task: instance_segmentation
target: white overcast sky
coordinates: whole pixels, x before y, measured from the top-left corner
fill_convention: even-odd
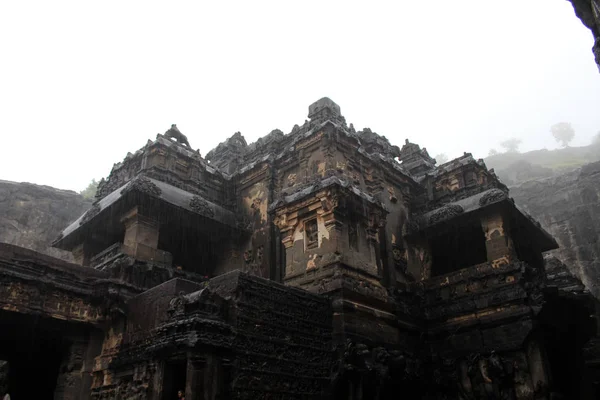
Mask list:
[[[93,179],[109,175],[112,165],[176,123],[202,155],[238,130],[251,142],[277,128],[287,132],[305,120],[309,104],[326,95],[338,103],[347,121],[358,129],[369,127],[399,145],[407,138],[426,147],[432,156],[442,152],[454,158],[468,151],[481,158],[506,137],[516,136],[523,140],[522,150],[557,147],[548,130],[552,123],[570,121],[577,132],[573,145],[586,145],[600,128],[600,76],[591,51],[593,36],[575,15],[567,0],[375,1],[162,1],[0,1],[0,179],[30,182],[81,191]]]

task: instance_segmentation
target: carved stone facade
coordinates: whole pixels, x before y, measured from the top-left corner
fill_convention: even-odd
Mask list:
[[[593,318],[596,302],[563,266],[544,260],[543,253],[557,247],[555,240],[510,200],[508,190],[484,163],[468,154],[438,166],[425,149],[407,140],[401,149],[368,128],[359,131],[347,124],[339,106],[326,97],[309,106],[309,119],[286,134],[277,129],[250,145],[239,132],[202,157],[175,128],[125,158],[100,185],[94,207],[62,232],[54,246],[73,252],[79,266],[15,249],[0,254],[0,312],[8,324],[21,323],[40,344],[45,336],[51,345],[30,347],[30,357],[44,360],[47,380],[33,391],[38,398],[125,399],[169,399],[184,391],[187,399],[390,399],[407,392],[410,399],[505,399],[596,398],[600,349]],[[19,359],[17,350],[0,353],[15,368],[8,385],[22,395],[23,375],[34,370]],[[16,341],[18,350],[25,350],[27,341],[1,328],[2,339]]]

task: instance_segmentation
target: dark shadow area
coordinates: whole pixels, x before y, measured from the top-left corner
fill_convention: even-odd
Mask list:
[[[452,272],[457,270],[482,263],[487,261],[486,241],[485,236],[480,224],[473,224],[468,225],[449,230],[443,234],[432,238],[431,242],[432,258],[433,261],[432,266],[431,276],[437,276]]]
[[[540,315],[541,323],[539,333],[545,345],[550,369],[552,386],[549,391],[562,395],[566,399],[585,399],[597,397],[590,397],[589,388],[584,383],[585,375],[585,363],[582,351],[584,344],[590,339],[593,329],[587,310],[578,301],[554,296],[546,296],[546,304]]]
[[[185,360],[181,361],[168,362],[165,366],[164,377],[162,400],[166,400],[177,399],[177,393],[181,390],[185,394],[187,371],[187,362]]]
[[[53,321],[35,316],[31,316],[3,311],[0,314],[0,359],[8,361],[8,392],[13,399],[26,399],[53,400],[60,366],[68,344],[64,339],[64,326]]]

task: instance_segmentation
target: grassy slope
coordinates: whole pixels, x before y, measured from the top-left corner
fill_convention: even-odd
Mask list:
[[[504,153],[485,158],[486,165],[490,168],[494,168],[497,174],[509,184],[516,184],[523,180],[532,179],[536,178],[535,173],[534,175],[522,174],[518,176],[515,175],[516,170],[522,170],[524,164],[529,164],[539,170],[546,169],[555,174],[560,173],[580,167],[591,162],[600,161],[600,144],[578,147],[570,147],[554,150],[541,149],[523,153]]]

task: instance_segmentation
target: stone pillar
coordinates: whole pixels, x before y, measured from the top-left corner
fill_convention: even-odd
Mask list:
[[[549,376],[547,363],[544,350],[541,344],[536,340],[531,340],[527,346],[527,355],[530,375],[531,377],[533,388],[539,398],[546,398],[542,396],[547,392],[549,384]]]
[[[89,394],[89,388],[90,381],[83,379],[84,362],[87,356],[88,344],[85,340],[79,338],[72,342],[65,353],[57,381],[54,398],[68,400],[79,400],[85,398],[90,398],[87,396],[83,397],[84,392]],[[84,383],[88,385],[86,388]]]
[[[407,250],[407,273],[417,280],[425,280],[431,278],[432,262],[432,253],[430,243],[425,238],[420,237],[409,244]]]
[[[124,252],[136,258],[147,260],[153,260],[157,253],[159,234],[159,224],[156,219],[140,215],[137,206],[128,212],[121,218],[121,222],[125,225]]]
[[[165,362],[156,362],[156,367],[153,378],[152,387],[152,391],[150,394],[150,400],[163,400],[163,385],[165,373]]]
[[[83,364],[81,370],[82,375],[81,378],[81,383],[82,391],[79,398],[82,400],[87,400],[91,398],[91,390],[93,382],[93,375],[96,357],[101,353],[103,340],[104,340],[104,333],[99,330],[92,330],[88,337],[87,348],[83,360]]]
[[[223,374],[222,361],[220,357],[211,354],[207,358],[206,368],[204,370],[204,400],[218,400],[222,398],[223,390]]]
[[[90,246],[84,242],[73,249],[72,253],[76,263],[83,266],[90,266],[90,260],[92,255],[90,251]]]
[[[205,366],[204,362],[200,361],[192,361],[189,355],[188,357],[186,385],[185,390],[185,396],[186,400],[204,400],[204,372]]]
[[[507,264],[514,260],[514,247],[509,232],[509,227],[505,220],[501,214],[496,214],[482,217],[481,222],[482,229],[485,235],[487,256],[487,261],[492,263],[496,266]]]

